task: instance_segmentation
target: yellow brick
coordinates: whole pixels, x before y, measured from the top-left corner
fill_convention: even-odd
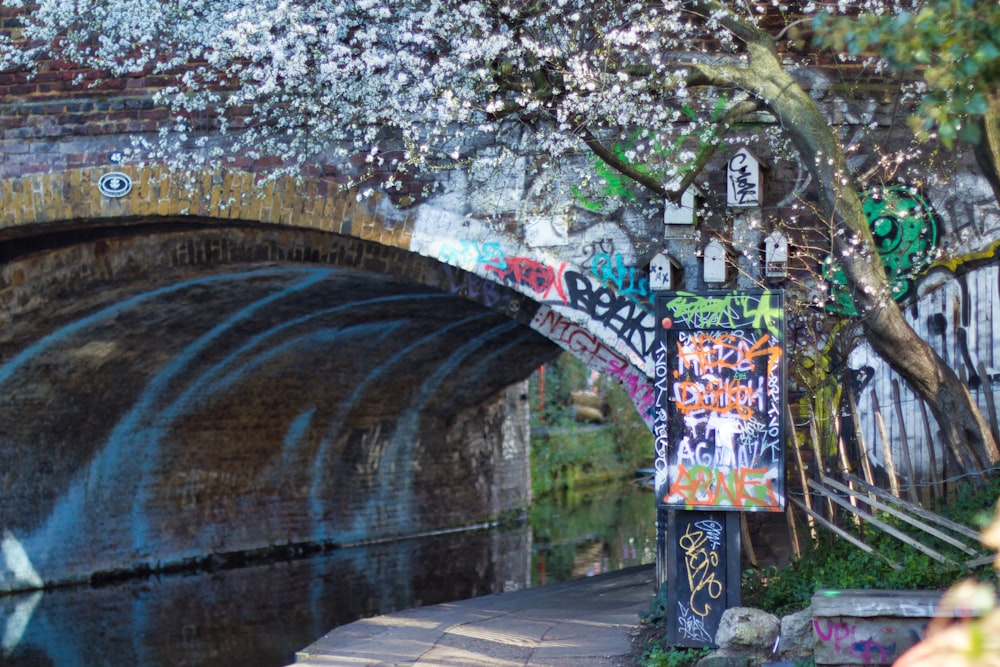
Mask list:
[[[276,185],[274,181],[269,181],[265,186],[263,190],[260,202],[260,213],[259,220],[262,222],[275,222],[276,214],[275,210],[277,206],[275,193]]]
[[[233,179],[231,196],[232,201],[227,211],[226,217],[229,219],[238,219],[241,217],[246,200],[248,187],[252,182],[248,173],[242,171],[236,173]]]
[[[3,221],[5,225],[10,225],[14,224],[13,191],[12,183],[10,179],[6,179],[0,183],[0,211],[3,215]]]
[[[290,177],[285,177],[283,180],[282,194],[279,201],[280,209],[280,224],[291,224],[295,218],[294,203],[296,199],[295,179]]]
[[[154,215],[156,212],[156,204],[157,198],[155,195],[156,188],[150,183],[150,171],[147,167],[137,170],[137,175],[134,181],[132,197],[133,197],[132,209],[134,213],[145,216]]]
[[[319,188],[318,184],[315,180],[311,180],[306,184],[303,205],[303,215],[302,222],[304,226],[315,228],[317,227],[317,219],[322,209],[322,203],[318,193]]]
[[[410,249],[412,243],[413,229],[415,222],[413,213],[409,213],[406,218],[402,221],[400,223],[398,238],[398,247],[408,250]]]

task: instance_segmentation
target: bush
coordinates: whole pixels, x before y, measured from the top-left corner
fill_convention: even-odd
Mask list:
[[[569,354],[563,354],[555,362],[546,365],[544,372],[544,391],[540,390],[538,374],[531,378],[531,395],[537,397],[542,396],[540,410],[537,402],[532,405],[531,469],[533,494],[538,497],[589,484],[630,475],[638,468],[651,465],[653,454],[653,441],[650,431],[637,412],[624,387],[603,377],[597,378],[596,387],[604,399],[605,418],[599,425],[576,422],[571,392],[587,388],[591,373],[582,362]]]
[[[911,546],[868,525],[862,541],[873,547],[875,553],[869,554],[842,539],[820,530],[819,542],[781,570],[772,567],[744,572],[742,582],[743,603],[780,615],[808,607],[813,594],[820,589],[914,589],[943,590],[959,580],[969,577],[991,578],[995,575],[987,565],[972,571],[961,567],[948,567]],[[1000,478],[994,478],[985,490],[968,489],[949,502],[940,512],[946,517],[974,528],[980,528],[987,523],[1000,492]],[[922,534],[919,538],[940,552],[960,563],[968,559],[967,555]],[[915,529],[906,530],[901,521],[881,514],[880,519],[913,534]],[[887,560],[903,566],[895,570]],[[848,521],[843,521],[841,527],[848,528]]]

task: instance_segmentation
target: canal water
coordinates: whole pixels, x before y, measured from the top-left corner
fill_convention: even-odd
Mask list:
[[[301,558],[232,569],[148,577],[99,586],[79,586],[0,598],[0,665],[15,667],[174,667],[201,666],[280,667],[294,662],[294,654],[336,626],[364,617],[403,609],[559,582],[652,562],[655,557],[655,513],[652,492],[628,482],[584,490],[534,504],[524,519],[502,526],[340,549]]]

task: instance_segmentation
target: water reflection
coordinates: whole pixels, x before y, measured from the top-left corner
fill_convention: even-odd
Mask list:
[[[652,561],[655,517],[651,494],[627,485],[583,493],[534,506],[529,522],[507,527],[336,550],[309,558],[208,573],[156,577],[96,587],[78,587],[0,598],[0,664],[16,667],[35,666],[61,667],[239,665],[247,667],[275,667],[292,663],[295,653],[335,627],[364,616],[543,584]]]
[[[533,536],[531,586],[538,586],[622,569],[636,565],[655,562],[655,528],[656,518],[653,494],[631,483],[622,483],[566,493],[557,498],[540,500],[529,510]]]

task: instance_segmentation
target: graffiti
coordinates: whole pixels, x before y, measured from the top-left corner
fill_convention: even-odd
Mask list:
[[[626,388],[630,398],[642,417],[649,424],[653,422],[652,410],[654,403],[654,390],[645,375],[635,369],[626,359],[604,344],[592,333],[547,307],[542,306],[536,314],[531,323],[532,328],[564,348],[585,363],[590,368],[607,374]]]
[[[714,465],[694,465],[690,467],[684,464],[677,464],[666,499],[668,504],[681,504],[691,507],[739,507],[745,509],[777,507],[779,502],[773,478],[774,472],[769,468],[737,468],[731,471],[725,471]]]
[[[554,291],[564,303],[566,295],[562,292],[559,274],[565,269],[565,264],[561,264],[558,268],[553,268],[532,259],[523,257],[512,257],[503,262],[502,266],[486,265],[486,270],[495,273],[502,284],[514,286],[521,286],[543,298],[548,298]]]
[[[778,337],[782,335],[781,329],[784,313],[780,298],[776,292],[765,292],[758,295],[743,294],[739,293],[698,295],[689,293],[678,292],[668,298],[664,303],[665,317],[661,322],[665,328],[708,329],[740,329],[744,328],[763,329]]]
[[[739,468],[730,472],[723,471],[714,466],[702,465],[694,465],[689,468],[682,463],[676,466],[676,473],[667,495],[667,503],[682,504],[693,507],[740,507],[746,509],[757,507],[774,507],[779,503],[768,468]]]
[[[729,160],[727,172],[727,200],[729,205],[740,206],[760,205],[759,166],[747,150],[741,150]]]
[[[730,546],[724,536],[724,516],[721,512],[699,511],[677,511],[668,522],[669,565],[672,592],[671,603],[676,602],[680,613],[676,619],[671,619],[671,624],[676,623],[676,638],[685,641],[691,646],[712,644],[726,606],[733,601],[727,591],[728,561],[726,556]],[[668,631],[668,636],[674,637],[672,626]]]
[[[531,258],[514,256],[508,257],[499,242],[487,242],[460,240],[441,247],[439,256],[443,262],[462,267],[479,267],[488,274],[493,274],[501,284],[522,288],[542,298],[549,298],[553,291],[565,303],[560,276],[566,265],[561,263],[557,269]]]
[[[630,299],[641,307],[648,313],[652,313],[652,307],[648,304],[651,296],[648,277],[640,274],[639,268],[625,266],[622,256],[599,253],[594,256],[591,264],[593,273],[601,284],[613,287],[617,293]]]
[[[722,597],[724,590],[723,584],[717,579],[715,570],[719,565],[719,554],[712,546],[713,542],[708,537],[705,528],[714,535],[721,535],[722,525],[710,519],[687,525],[685,532],[679,539],[679,545],[684,554],[684,560],[689,591],[689,605],[692,612],[701,617],[707,616],[711,610],[710,600],[716,600]],[[709,599],[699,603],[697,599],[703,594]],[[713,544],[718,545],[717,539]]]
[[[814,630],[820,642],[832,646],[834,653],[850,655],[861,659],[862,664],[869,665],[890,664],[897,651],[897,643],[886,645],[878,642],[871,636],[861,641],[856,638],[857,630],[855,626],[844,623],[827,620],[824,628],[819,619],[813,619]]]
[[[491,308],[500,309],[506,308],[512,300],[512,295],[495,282],[446,264],[442,264],[443,279],[439,279],[439,286],[447,292],[477,301]]]
[[[678,618],[678,630],[681,636],[685,639],[692,640],[706,644],[710,644],[715,640],[709,632],[705,624],[705,619],[692,613],[690,609],[682,603],[678,602],[679,613]]]
[[[814,631],[822,642],[833,642],[835,651],[840,652],[841,648],[841,642],[848,639],[853,640],[854,631],[854,627],[841,622],[827,621],[825,632],[821,627],[819,619],[813,619]]]
[[[666,410],[655,414],[666,421],[665,429],[653,429],[657,435],[657,499],[662,505],[673,506],[771,510],[784,506],[782,448],[783,357],[780,295],[763,293],[735,295],[668,295],[657,315],[661,321],[663,347],[654,357],[656,404]],[[724,323],[741,328],[685,329],[684,324]]]
[[[896,644],[889,646],[883,646],[870,638],[864,641],[853,643],[852,648],[855,653],[861,656],[864,665],[875,664],[888,664],[892,655],[894,655],[896,650]],[[879,656],[878,660],[873,662],[873,650],[878,652]]]
[[[871,190],[863,194],[863,208],[875,242],[876,249],[885,267],[893,298],[899,302],[913,292],[913,278],[931,265],[938,242],[938,222],[931,207],[913,188],[897,186]],[[843,269],[835,262],[826,262],[824,266],[824,276],[831,286],[827,310],[843,315],[854,316],[858,314]]]
[[[675,378],[689,371],[697,375],[701,375],[726,370],[744,374],[754,370],[756,359],[763,357],[767,359],[767,371],[769,375],[773,373],[781,357],[781,348],[771,344],[770,334],[764,334],[754,342],[742,332],[723,332],[714,334],[703,332],[691,334],[679,334],[677,354],[679,368],[675,373]]]
[[[611,286],[598,284],[582,273],[568,269],[564,261],[554,267],[529,257],[507,256],[499,242],[461,241],[448,241],[438,249],[438,256],[443,262],[492,276],[504,285],[529,294],[544,305],[567,307],[584,313],[618,337],[638,356],[644,358],[654,339],[654,322],[648,301],[648,279],[637,275],[634,268],[625,267],[621,258],[613,261],[607,253],[596,254],[592,262]]]
[[[654,450],[655,488],[659,490],[667,483],[667,458],[669,443],[668,414],[666,409],[669,387],[666,346],[661,342],[657,347],[654,353],[654,422],[653,426]]]
[[[729,95],[722,94],[712,109],[697,110],[685,104],[679,110],[697,129],[691,132],[662,137],[650,130],[638,130],[624,141],[614,143],[612,149],[620,160],[632,165],[638,171],[651,175],[661,182],[667,179],[666,168],[678,179],[686,175],[693,167],[696,161],[680,158],[679,153],[690,151],[698,153],[715,147],[720,126],[717,122],[724,114],[729,104]],[[584,209],[594,212],[602,211],[609,200],[632,200],[636,198],[630,180],[594,154],[590,160],[603,190],[594,198],[589,197],[580,186],[572,186],[571,191],[575,199]],[[639,143],[649,147],[650,163],[635,162],[630,157]],[[706,125],[701,122],[704,118],[703,114],[707,115],[710,122]],[[673,139],[666,145],[661,139]],[[683,127],[687,123],[680,123],[674,127]]]
[[[574,271],[564,271],[566,301],[565,305],[583,312],[621,337],[632,350],[644,357],[652,345],[655,336],[654,319],[643,306],[628,298],[617,294],[609,287],[596,285],[584,275]]]
[[[636,372],[621,358],[609,360],[608,374],[616,381],[624,386],[631,400],[648,424],[652,417],[651,411],[654,404],[653,389],[646,377]]]

